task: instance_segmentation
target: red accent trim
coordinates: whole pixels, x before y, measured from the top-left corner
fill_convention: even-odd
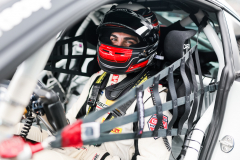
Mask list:
[[[97,106],[96,105],[97,108],[102,109],[101,107]]]
[[[110,81],[117,83],[119,78],[119,75],[115,74],[112,75],[112,80]]]
[[[98,50],[99,52],[99,56],[104,59],[111,62],[124,63],[130,60],[130,59],[132,55],[132,51],[134,50],[130,49],[126,49],[114,47],[102,44],[101,44]]]
[[[99,65],[99,59],[97,55],[97,60]]]
[[[126,28],[126,27],[118,25],[112,24],[105,24],[105,26],[109,26],[118,27]]]
[[[155,19],[151,22],[154,22],[158,19]]]
[[[82,122],[81,120],[77,120],[76,122],[71,125],[65,127],[62,132],[61,134],[62,140],[62,147],[79,147],[83,145],[83,143],[81,137],[81,126]]]
[[[154,27],[158,25],[158,22],[155,23],[151,25],[154,26]]]
[[[32,154],[33,154],[40,151],[44,149],[41,143],[37,143],[33,144],[32,143],[28,143],[30,148],[31,148]]]
[[[125,72],[130,72],[136,70],[140,68],[142,68],[146,66],[148,62],[148,60],[144,61],[140,63],[133,65],[131,64],[127,71]]]
[[[20,137],[12,137],[12,138],[5,140],[0,143],[0,157],[5,158],[12,158],[16,157],[19,153],[23,151],[25,143],[25,141]]]
[[[147,15],[143,15],[144,17],[152,15],[154,13],[151,13]]]

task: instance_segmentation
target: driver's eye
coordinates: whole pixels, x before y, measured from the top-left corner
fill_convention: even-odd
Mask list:
[[[117,41],[117,38],[112,38],[109,40],[113,41]]]
[[[130,43],[131,45],[135,44],[131,41],[127,41],[127,43]]]

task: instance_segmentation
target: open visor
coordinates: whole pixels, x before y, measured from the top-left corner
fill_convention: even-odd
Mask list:
[[[149,21],[145,20],[144,18],[132,11],[127,9],[113,9],[115,10],[110,10],[105,16],[103,20],[101,25],[98,28],[98,32],[103,26],[108,27],[116,27],[129,29],[131,30],[138,35],[142,37],[144,37],[149,34],[152,28],[152,27]]]
[[[111,34],[114,32],[122,32],[126,33],[130,35],[136,36],[139,40],[139,42],[137,44],[131,45],[128,47],[115,46],[115,47],[122,48],[127,48],[131,49],[138,48],[146,47],[147,45],[147,44],[144,40],[143,42],[143,38],[131,30],[125,28],[112,26],[106,26],[108,27],[102,26],[100,30],[101,30],[100,35],[99,33],[99,38],[100,42],[111,46],[114,46],[110,40]]]

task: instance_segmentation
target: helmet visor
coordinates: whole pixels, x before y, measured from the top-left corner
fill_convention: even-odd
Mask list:
[[[142,37],[141,37],[131,30],[119,27],[109,26],[111,27],[101,27],[101,32],[100,30],[99,38],[100,42],[105,44],[118,47],[129,48],[137,48],[146,47],[147,45],[147,43],[142,40]],[[124,33],[125,35],[125,36],[119,39],[119,33]],[[120,41],[122,42],[120,45],[119,42]],[[114,43],[115,40],[115,42],[117,41],[118,43]],[[130,45],[127,45],[128,43]],[[125,43],[126,45],[124,45]]]

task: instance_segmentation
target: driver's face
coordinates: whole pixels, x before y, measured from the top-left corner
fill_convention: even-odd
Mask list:
[[[135,36],[132,36],[132,35],[121,32],[114,32],[110,35],[110,39],[112,43],[112,45],[127,47],[130,47],[128,46],[133,45],[139,43],[139,39]]]

